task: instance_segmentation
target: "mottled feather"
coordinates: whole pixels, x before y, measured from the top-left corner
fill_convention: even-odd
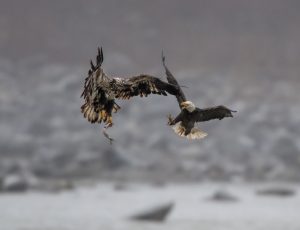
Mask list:
[[[115,99],[129,99],[135,96],[146,97],[150,94],[155,94],[167,96],[167,93],[174,95],[178,94],[179,86],[164,82],[156,77],[144,74],[127,78],[117,78],[119,77],[112,78],[106,75],[101,67],[104,59],[102,49],[98,48],[98,52],[95,65],[91,59],[87,78],[85,80],[84,85],[84,89],[81,96],[85,101],[81,108],[82,112],[89,122],[94,123],[99,123],[104,122],[108,125],[112,126],[112,112],[116,112],[121,108],[116,104]]]

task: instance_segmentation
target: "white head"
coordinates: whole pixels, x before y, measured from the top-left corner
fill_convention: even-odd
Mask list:
[[[196,108],[196,107],[193,102],[189,101],[185,101],[181,103],[182,110],[183,109],[185,109],[189,112],[193,112]]]

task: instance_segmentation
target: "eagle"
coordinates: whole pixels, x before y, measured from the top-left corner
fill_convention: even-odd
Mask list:
[[[156,77],[145,74],[143,74],[126,78],[114,77],[110,77],[106,75],[101,67],[104,59],[102,47],[98,48],[98,53],[96,59],[96,63],[95,65],[91,59],[90,64],[90,68],[84,83],[84,88],[81,96],[84,100],[84,103],[81,107],[81,111],[87,120],[92,123],[105,123],[105,129],[111,127],[113,124],[112,113],[118,111],[121,107],[116,103],[116,99],[129,99],[135,96],[146,97],[150,94],[154,94],[167,96],[167,93],[176,96],[179,92],[179,86],[165,82]],[[111,140],[106,133],[103,134]]]
[[[226,117],[233,117],[232,113],[237,111],[232,110],[222,105],[202,109],[195,106],[193,102],[187,100],[182,90],[182,89],[173,75],[167,67],[165,63],[165,57],[162,51],[162,63],[165,70],[167,80],[170,84],[178,86],[178,94],[175,95],[179,105],[181,112],[177,115],[175,119],[173,119],[170,114],[168,118],[169,119],[168,123],[179,136],[188,138],[189,139],[200,139],[206,137],[208,134],[195,127],[195,123],[208,121],[213,119],[217,119],[221,120]]]

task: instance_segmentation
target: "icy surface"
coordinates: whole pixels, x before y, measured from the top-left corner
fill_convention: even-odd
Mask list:
[[[263,187],[259,185],[231,185],[227,184],[179,185],[171,185],[163,187],[156,187],[138,184],[130,184],[127,189],[120,191],[113,190],[114,184],[99,184],[99,185],[56,194],[34,193],[28,193],[24,195],[0,195],[0,219],[1,229],[10,230],[37,230],[41,229],[54,230],[84,229],[89,230],[103,229],[110,230],[159,229],[165,230],[182,229],[201,229],[205,230],[214,229],[226,230],[235,229],[256,230],[270,229],[279,230],[283,229],[296,230],[300,228],[300,200],[298,195],[289,198],[261,197],[255,195],[256,189]],[[175,202],[175,207],[166,222],[157,224],[153,223],[135,222],[128,219],[129,216],[147,208],[170,201]],[[224,188],[239,198],[239,202],[220,202],[210,201],[205,199],[220,188]],[[288,185],[300,193],[299,186]]]

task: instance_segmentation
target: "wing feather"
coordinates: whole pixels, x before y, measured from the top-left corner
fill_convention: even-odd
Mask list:
[[[181,88],[176,79],[167,67],[165,63],[165,57],[162,51],[162,63],[165,70],[166,76],[168,83],[175,85],[178,87],[178,94],[176,96],[180,109],[181,107],[181,103],[187,100],[186,99],[186,98]]]
[[[113,110],[115,112],[120,108],[114,101],[107,98],[106,93],[107,88],[103,86],[103,78],[105,82],[109,82],[109,78],[103,73],[101,67],[103,60],[103,53],[102,49],[98,48],[98,53],[96,59],[96,66],[91,59],[90,64],[90,68],[88,72],[88,75],[85,80],[84,85],[84,89],[81,95],[85,101],[81,107],[81,111],[86,119],[92,123],[97,123],[106,122],[107,124],[112,122],[111,114]]]
[[[202,109],[196,108],[197,109],[193,112],[195,117],[195,121],[198,122],[202,122],[211,120],[215,119],[219,119],[220,120],[227,116],[227,114],[231,114],[231,112],[236,112],[229,109],[222,105],[219,106]]]
[[[132,77],[120,80],[120,79],[116,80],[115,85],[116,86],[114,90],[115,97],[119,99],[130,99],[130,98],[135,96],[146,97],[150,94],[155,94],[167,96],[167,92],[168,93],[172,95],[177,95],[178,91],[178,87],[175,85],[170,84],[163,81],[156,77],[151,76],[149,75],[143,74],[141,75]]]

